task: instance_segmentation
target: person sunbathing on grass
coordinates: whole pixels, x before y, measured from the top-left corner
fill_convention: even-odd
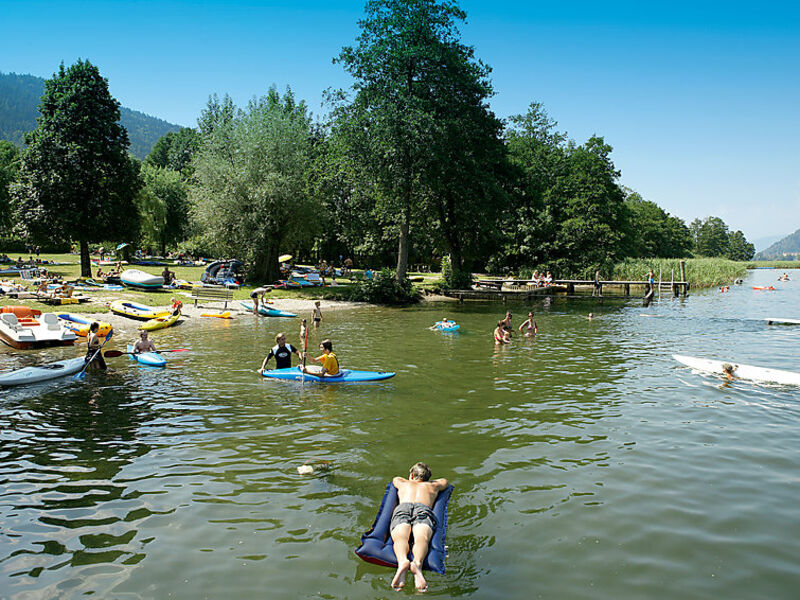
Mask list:
[[[395,477],[392,482],[398,492],[398,504],[393,512],[390,524],[390,533],[398,566],[391,583],[392,588],[398,591],[403,588],[408,570],[414,575],[416,589],[421,592],[427,591],[427,583],[422,572],[422,564],[428,552],[430,541],[438,524],[432,508],[439,492],[447,488],[448,482],[444,477],[430,482],[431,470],[425,463],[418,462],[410,470],[410,478]],[[413,534],[414,541],[412,551],[413,561],[408,560],[410,540]]]

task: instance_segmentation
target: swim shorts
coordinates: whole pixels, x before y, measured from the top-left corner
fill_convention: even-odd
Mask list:
[[[420,503],[415,503],[405,502],[400,504],[394,509],[390,524],[390,532],[397,526],[403,524],[408,524],[412,526],[419,524],[427,524],[433,531],[436,526],[436,519],[431,508],[424,504]]]

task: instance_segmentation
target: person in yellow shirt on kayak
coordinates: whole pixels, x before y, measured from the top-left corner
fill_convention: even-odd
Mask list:
[[[340,370],[338,360],[332,348],[332,343],[330,339],[325,339],[320,344],[320,348],[324,354],[318,357],[310,357],[315,361],[321,363],[321,366],[314,365],[301,367],[301,371],[307,374],[323,377],[334,377],[340,375]]]

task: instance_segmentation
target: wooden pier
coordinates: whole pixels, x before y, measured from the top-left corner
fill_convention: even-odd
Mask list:
[[[511,279],[482,279],[475,282],[472,289],[442,291],[443,295],[463,301],[468,300],[527,300],[533,298],[556,295],[570,297],[622,298],[643,297],[649,284],[645,281],[612,281],[576,280],[554,280],[550,285],[542,286],[529,280]],[[654,295],[665,293],[676,297],[687,296],[690,286],[687,281],[654,283]]]

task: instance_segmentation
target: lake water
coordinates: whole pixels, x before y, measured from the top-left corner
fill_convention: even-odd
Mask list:
[[[541,334],[495,349],[490,331],[506,309],[502,304],[427,305],[409,309],[367,308],[326,313],[322,329],[311,336],[309,347],[330,336],[343,367],[397,371],[396,378],[378,384],[342,386],[264,380],[254,373],[279,329],[297,342],[299,321],[243,316],[233,321],[194,322],[152,334],[159,347],[188,347],[190,352],[170,355],[166,371],[142,367],[124,357],[109,360],[111,370],[85,379],[0,391],[0,598],[290,598],[388,598],[413,594],[413,578],[399,595],[388,587],[393,570],[364,563],[352,551],[373,521],[387,481],[421,459],[456,486],[449,508],[447,573],[429,575],[430,596],[482,598],[796,598],[800,581],[800,389],[732,382],[692,372],[670,358],[678,353],[800,371],[800,327],[766,326],[764,317],[800,317],[800,269],[790,272],[793,282],[777,283],[778,271],[758,270],[729,292],[695,291],[686,299],[663,298],[644,309],[639,301],[554,300],[533,305]],[[444,315],[461,322],[461,333],[446,335],[425,329]],[[0,369],[20,365],[24,354],[6,349],[0,355]],[[307,462],[317,465],[313,475],[298,475],[297,467]],[[529,307],[511,304],[517,326]],[[75,349],[55,349],[47,357],[75,356]],[[750,285],[776,285],[775,292],[755,292]]]

